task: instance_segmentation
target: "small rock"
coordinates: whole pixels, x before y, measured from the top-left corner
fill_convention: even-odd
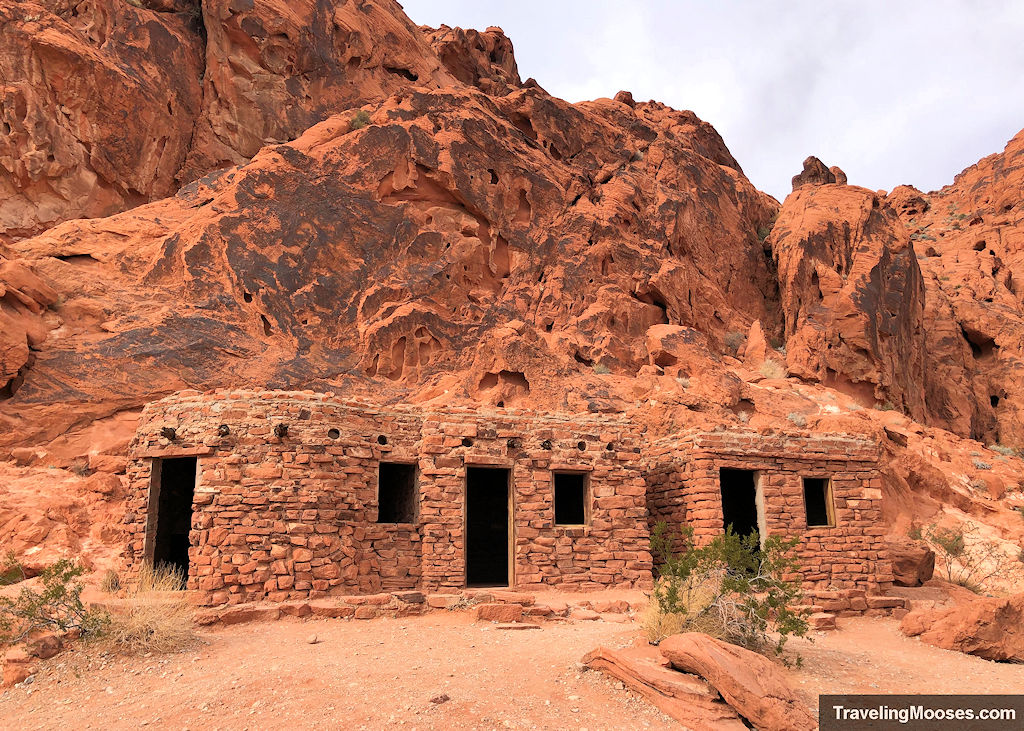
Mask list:
[[[319,641],[318,637],[316,634],[312,634],[307,637],[306,642],[309,644],[317,644]]]
[[[447,694],[443,693],[434,696],[430,698],[430,702],[439,705],[447,702],[451,700],[451,698]]]

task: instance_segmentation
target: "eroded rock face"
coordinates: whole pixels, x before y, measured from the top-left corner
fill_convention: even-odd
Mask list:
[[[412,89],[372,108],[369,125],[356,129],[348,112],[313,127],[293,143],[266,148],[250,164],[188,185],[178,196],[101,221],[66,224],[14,248],[63,288],[61,338],[48,340],[20,391],[0,407],[0,418],[19,425],[21,435],[0,434],[0,443],[11,446],[35,430],[53,437],[84,412],[99,417],[180,388],[241,385],[329,387],[353,378],[385,398],[390,386],[428,399],[445,393],[507,405],[543,402],[550,406],[607,410],[619,399],[600,383],[599,370],[632,375],[648,361],[644,335],[655,324],[678,324],[701,330],[715,344],[726,330],[746,331],[752,321],[778,322],[770,306],[775,286],[755,231],[774,215],[774,202],[748,184],[714,130],[690,115],[643,103],[635,109],[607,99],[573,106],[531,87],[495,99],[469,86],[436,91]],[[598,382],[593,389],[575,389],[581,378]]]
[[[71,218],[105,216],[173,194],[179,186],[219,168],[245,163],[264,146],[295,139],[306,129],[339,111],[383,99],[410,86],[438,88],[459,83],[428,45],[428,40],[392,0],[334,2],[266,0],[170,0],[18,0],[0,9],[4,39],[0,68],[0,242],[25,238]],[[496,28],[483,33],[450,29],[439,45],[474,53],[478,85],[506,76],[507,84],[518,85],[511,43]]]
[[[47,323],[47,308],[58,301],[58,294],[25,263],[7,258],[4,248],[0,247],[0,398],[10,398],[22,384],[28,370],[34,362],[34,352],[43,346],[52,323]]]
[[[901,621],[901,630],[909,636],[919,636],[922,641],[935,646],[978,656],[990,660],[1008,662],[1024,662],[1024,593],[1008,597],[978,597],[951,607],[911,612]]]
[[[411,85],[436,88],[455,82],[432,52],[420,30],[411,23],[394,0],[366,0],[327,4],[314,0],[209,0],[203,3],[203,21],[207,38],[207,63],[203,85],[204,105],[196,129],[196,138],[180,178],[185,183],[216,169],[246,162],[265,146],[293,140],[308,128],[340,110],[380,100]]]
[[[803,378],[818,381],[863,398],[865,406],[888,402],[919,418],[925,416],[924,361],[924,288],[913,246],[895,214],[872,191],[854,186],[802,186],[786,199],[768,241],[777,262],[781,302],[787,337],[787,363],[790,371]]]
[[[1024,447],[1024,285],[1024,181],[1024,131],[1010,141],[1003,152],[985,158],[958,175],[953,184],[927,196],[906,185],[896,189],[889,195],[914,243],[927,292],[925,321],[928,338],[929,416],[933,423],[948,424],[953,431],[990,443]]]
[[[804,186],[814,186],[837,183],[837,179],[834,170],[829,168],[819,159],[813,156],[810,156],[803,161],[803,168],[801,172],[792,178],[792,189],[795,191]],[[843,181],[845,184],[845,175],[843,175]]]
[[[177,186],[175,178],[186,158],[200,106],[204,51],[187,13],[159,13],[118,0],[46,0],[37,3],[18,0],[0,5],[0,26],[4,40],[0,52],[0,241],[29,236],[65,219],[108,215],[143,202],[172,194]]]
[[[492,95],[503,95],[522,86],[514,56],[512,43],[500,28],[490,27],[482,33],[472,29],[453,28],[443,25],[437,29],[422,27],[432,48],[447,70],[462,83],[475,86]]]

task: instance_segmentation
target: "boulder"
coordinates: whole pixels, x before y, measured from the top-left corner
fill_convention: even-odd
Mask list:
[[[21,682],[27,678],[32,672],[31,666],[32,658],[24,648],[19,646],[9,649],[4,658],[2,682],[3,686],[9,687]]]
[[[63,643],[60,637],[50,633],[47,633],[34,638],[28,642],[27,650],[28,654],[39,659],[45,660],[53,657],[60,653],[63,648]]]
[[[523,606],[518,604],[513,604],[491,603],[493,604],[481,604],[476,607],[475,611],[475,615],[478,620],[505,623],[517,622],[523,617]]]
[[[894,581],[895,585],[911,587],[920,586],[933,577],[935,563],[935,553],[923,543],[907,541],[890,541],[888,547],[893,567]]]
[[[990,660],[1008,662],[1024,662],[1024,592],[1008,597],[980,597],[949,607],[912,611],[903,618],[900,627],[901,631],[908,636],[917,636],[923,642],[942,648],[974,655]]]
[[[660,710],[694,731],[740,731],[747,728],[735,711],[722,701],[720,696],[702,680],[691,675],[674,671],[668,667],[655,648],[646,645],[617,650],[600,647],[584,656],[582,662],[589,669],[599,671],[622,682],[631,690],[641,695]]]
[[[815,729],[817,725],[814,716],[798,698],[778,666],[762,655],[700,633],[683,633],[666,638],[659,646],[661,654],[678,670],[696,674],[703,678],[741,715],[762,731],[797,731],[801,729]]]

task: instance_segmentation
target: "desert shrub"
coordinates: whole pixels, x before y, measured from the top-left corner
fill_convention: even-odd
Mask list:
[[[761,365],[759,370],[762,376],[771,379],[778,379],[785,378],[788,374],[786,368],[780,363],[773,359],[766,359]]]
[[[658,612],[664,616],[652,621],[647,637],[655,636],[677,622],[683,630],[702,632],[758,652],[781,654],[789,635],[804,636],[809,628],[804,613],[794,608],[802,596],[800,582],[786,577],[799,576],[799,566],[791,551],[799,541],[798,537],[767,536],[762,547],[757,532],[743,538],[729,530],[702,547],[695,546],[692,528],[685,527],[678,537],[671,537],[664,522],[657,524],[651,536],[652,553],[659,563],[658,576],[652,596]],[[778,640],[771,640],[768,632],[777,632]]]
[[[996,542],[973,538],[979,527],[971,523],[950,528],[939,527],[935,524],[930,525],[923,533],[923,538],[935,552],[937,558],[941,563],[941,572],[950,583],[954,583],[978,593],[984,592],[992,580],[1000,580],[1007,572],[1007,556],[1001,547]]]
[[[682,388],[686,389],[690,388],[691,383],[689,377],[685,376],[677,377],[677,381]]]
[[[84,636],[102,631],[108,620],[105,612],[85,607],[81,599],[83,585],[79,580],[84,571],[82,565],[67,559],[62,559],[40,572],[42,591],[29,587],[22,588],[17,598],[0,597],[0,644],[19,642],[35,631],[47,630],[61,633],[76,630]]]
[[[120,579],[118,573],[112,569],[108,569],[104,574],[100,583],[100,589],[106,593],[116,593],[120,588]]]
[[[179,567],[165,564],[154,566],[146,562],[140,569],[137,582],[127,591],[123,605],[111,615],[103,632],[95,637],[96,642],[110,651],[122,654],[166,653],[182,650],[196,643],[194,611],[183,592],[177,595],[171,592],[179,592],[185,587],[185,575]]]
[[[746,337],[742,332],[732,331],[726,334],[723,339],[723,343],[730,354],[737,355],[740,347],[742,346],[746,339]]]
[[[687,630],[686,615],[675,612],[665,612],[654,596],[650,597],[641,617],[641,623],[642,629],[650,644],[657,645],[663,640],[675,634],[680,633]]]
[[[370,124],[371,120],[369,113],[361,109],[355,113],[350,121],[350,130],[358,130]]]
[[[806,415],[796,412],[791,412],[787,417],[788,420],[798,427],[805,427],[807,423],[807,419]]]
[[[975,469],[982,470],[992,470],[992,465],[988,463],[984,462],[980,460],[974,460],[973,465]]]
[[[886,401],[882,403],[875,406],[876,409],[880,411],[891,411],[895,410],[895,405],[890,401]]]
[[[8,551],[0,561],[0,586],[6,586],[18,583],[26,579],[26,574],[24,568],[15,555],[13,551]]]
[[[607,365],[600,363],[595,363],[593,367],[593,372],[596,374],[602,375],[611,373],[611,369]]]
[[[133,591],[121,609],[110,615],[109,621],[103,632],[96,637],[96,641],[108,650],[122,654],[170,653],[182,650],[194,645],[199,641],[195,632],[194,610],[183,596],[168,598],[164,596],[155,597],[150,593]]]
[[[989,446],[989,449],[995,452],[1004,456],[1017,456],[1017,450],[1011,447],[1006,446],[1002,445],[994,444]]]
[[[923,531],[920,525],[914,524],[909,528],[908,533],[908,537],[912,540],[923,540]]]

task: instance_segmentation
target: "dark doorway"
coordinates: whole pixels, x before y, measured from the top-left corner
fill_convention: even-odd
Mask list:
[[[748,470],[721,468],[720,473],[720,480],[723,515],[723,529],[731,526],[734,533],[741,536],[746,536],[758,530],[758,521],[756,472]]]
[[[152,559],[154,566],[167,565],[178,568],[186,578],[189,570],[189,550],[193,499],[197,470],[197,457],[184,457],[155,460],[153,475],[155,494],[151,496],[151,526],[155,522]],[[156,515],[152,514],[152,497],[156,498]]]
[[[468,467],[467,472],[466,495],[466,586],[509,586],[509,469]]]

